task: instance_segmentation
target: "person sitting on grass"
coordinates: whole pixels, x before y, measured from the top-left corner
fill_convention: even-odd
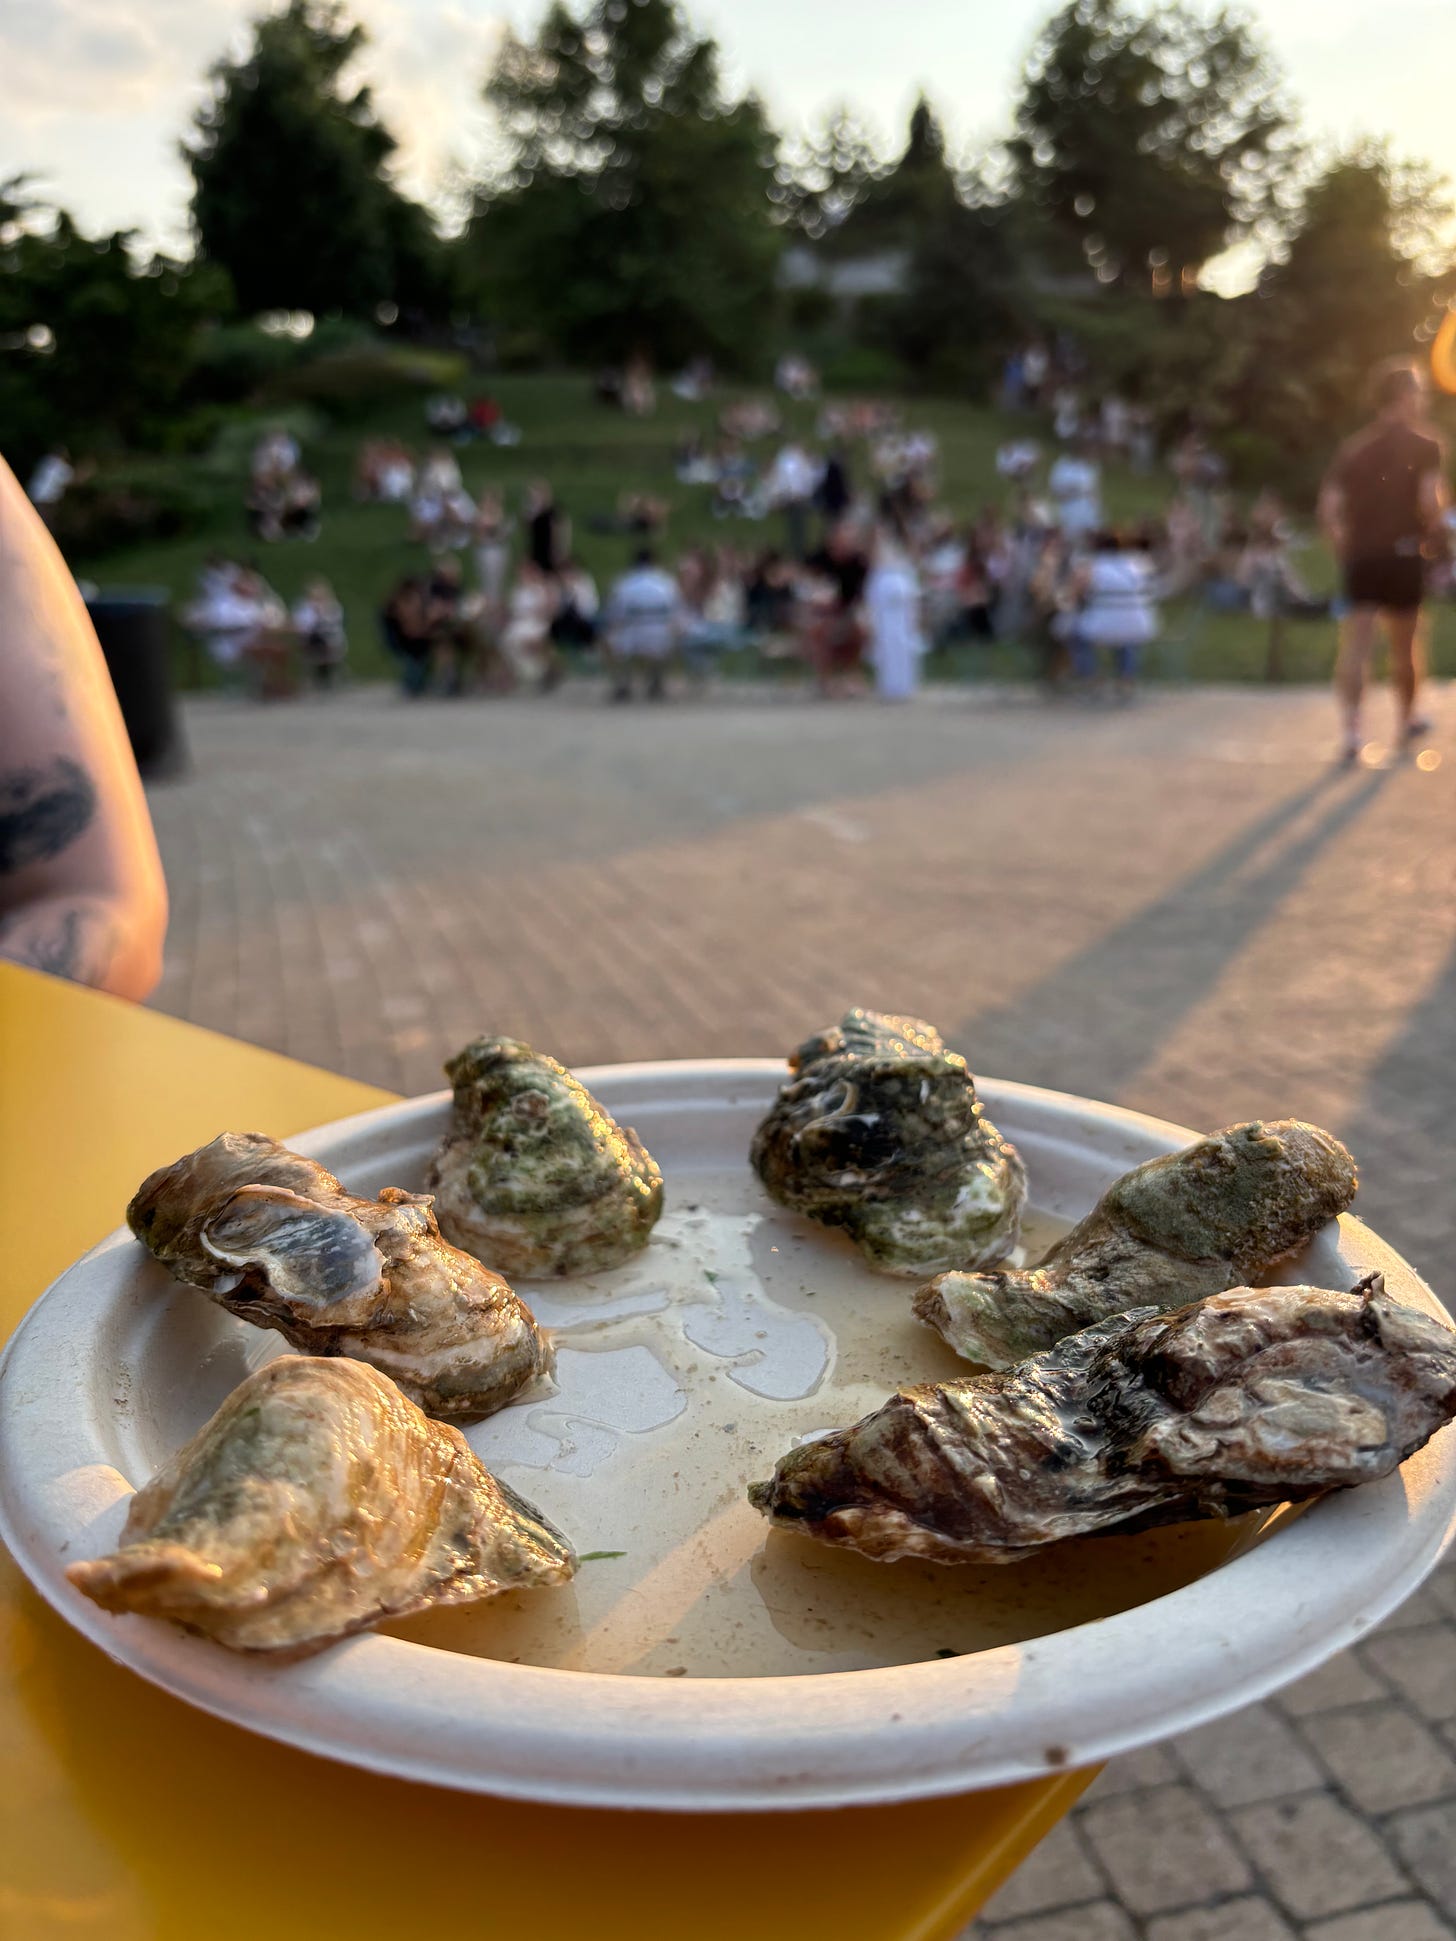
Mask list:
[[[398,666],[402,691],[407,698],[421,698],[428,688],[432,646],[429,604],[425,582],[419,575],[409,575],[399,581],[380,611],[380,628],[386,649]]]
[[[299,637],[303,657],[317,688],[327,690],[333,687],[342,673],[347,654],[347,645],[343,609],[328,579],[316,577],[308,582],[300,599],[294,606],[292,618]]]
[[[558,660],[550,629],[560,600],[555,575],[546,573],[529,555],[519,563],[499,643],[503,664],[512,685],[527,683],[543,688],[556,683]]]
[[[640,547],[629,570],[615,583],[606,607],[606,642],[613,679],[610,699],[623,703],[632,699],[634,678],[642,676],[648,700],[664,700],[666,668],[681,642],[685,614],[676,580],[659,566],[651,548]]]

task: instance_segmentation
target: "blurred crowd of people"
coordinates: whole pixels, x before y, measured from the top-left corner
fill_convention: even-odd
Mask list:
[[[1136,402],[1098,390],[1072,346],[1031,342],[1007,360],[1001,390],[1010,421],[994,462],[1002,492],[972,517],[956,516],[942,502],[937,436],[884,398],[823,400],[803,435],[782,400],[816,400],[819,378],[805,359],[780,359],[774,392],[715,401],[712,364],[698,358],[671,381],[675,396],[709,407],[701,427],[679,442],[664,492],[624,486],[612,506],[587,508],[585,530],[628,540],[630,565],[602,587],[573,548],[573,522],[544,477],[515,494],[467,485],[457,448],[476,439],[511,445],[520,438],[490,398],[430,400],[424,447],[376,436],[359,447],[354,495],[402,509],[402,537],[424,560],[392,585],[377,620],[407,695],[550,691],[576,666],[600,665],[614,697],[666,695],[672,669],[699,685],[726,654],[748,649],[763,664],[800,663],[822,696],[913,694],[928,652],[1001,640],[1025,646],[1049,690],[1127,696],[1160,629],[1161,603],[1190,596],[1205,609],[1266,619],[1328,612],[1298,571],[1301,536],[1272,490],[1239,509],[1220,456],[1197,428],[1160,454],[1150,413]],[[318,686],[337,679],[348,650],[337,600],[322,579],[289,611],[252,564],[214,563],[188,620],[221,666],[254,665],[266,691],[286,645]],[[259,538],[317,532],[319,497],[292,436],[270,429],[253,454],[250,512]],[[1106,468],[1168,478],[1162,511],[1131,526],[1110,521],[1103,492]],[[651,368],[639,359],[598,373],[598,398],[641,416],[656,408]],[[724,538],[669,550],[673,507],[696,494]]]
[[[348,650],[343,608],[327,578],[312,576],[291,608],[271,586],[255,561],[239,562],[214,552],[203,562],[193,599],[180,615],[185,628],[199,641],[211,664],[225,676],[241,681],[263,698],[283,698],[298,691],[300,662],[308,683],[321,690],[331,689],[342,677]]]

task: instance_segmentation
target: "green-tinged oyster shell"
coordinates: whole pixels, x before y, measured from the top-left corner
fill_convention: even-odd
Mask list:
[[[1007,1371],[906,1388],[861,1422],[794,1448],[780,1460],[771,1479],[749,1487],[750,1500],[775,1523],[880,1560],[1011,1562],[1067,1537],[1231,1515],[1385,1477],[1456,1415],[1456,1335],[1433,1318],[1392,1301],[1376,1273],[1347,1294],[1303,1285],[1232,1289],[1162,1315],[1147,1307],[1104,1319]]]
[[[1164,1311],[1253,1280],[1280,1259],[1302,1246],[1351,1203],[1358,1182],[1354,1160],[1334,1135],[1301,1121],[1247,1122],[1225,1129],[1176,1154],[1146,1162],[1115,1181],[1089,1215],[1056,1243],[1037,1267],[1025,1270],[941,1274],[915,1295],[915,1311],[966,1358],[992,1368],[1004,1368],[1113,1313],[1147,1305]]]
[[[619,1126],[572,1073],[556,1061],[513,1039],[481,1037],[445,1065],[454,1089],[453,1125],[433,1159],[428,1181],[441,1229],[449,1240],[509,1275],[531,1278],[588,1274],[618,1265],[645,1247],[662,1208],[662,1174],[633,1131]]]
[[[284,1357],[261,1368],[235,1389],[208,1423],[133,1497],[119,1548],[108,1556],[72,1564],[70,1581],[103,1608],[175,1621],[235,1649],[300,1654],[381,1621],[570,1578],[577,1562],[569,1543],[526,1502],[488,1473],[455,1428],[429,1420],[384,1375],[356,1360]]]
[[[845,1228],[875,1268],[908,1276],[998,1262],[1018,1243],[1026,1174],[1018,1153],[986,1119],[964,1058],[946,1049],[934,1028],[919,1020],[856,1009],[793,1052],[788,1063],[795,1074],[755,1133],[751,1151],[753,1167],[776,1201],[825,1225]]]

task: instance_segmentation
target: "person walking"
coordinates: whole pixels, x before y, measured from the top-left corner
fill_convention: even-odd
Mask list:
[[[1428,423],[1426,387],[1418,365],[1400,357],[1377,366],[1372,385],[1375,419],[1341,446],[1326,475],[1319,498],[1320,524],[1342,569],[1345,609],[1334,682],[1342,721],[1342,760],[1355,762],[1362,744],[1362,708],[1379,623],[1383,621],[1389,644],[1402,746],[1430,729],[1417,707],[1422,672],[1421,610],[1424,597],[1426,555],[1442,523],[1448,498],[1443,445]]]

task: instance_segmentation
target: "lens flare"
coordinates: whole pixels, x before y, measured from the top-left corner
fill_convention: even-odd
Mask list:
[[[1456,395],[1456,310],[1448,310],[1432,345],[1431,368],[1434,381],[1443,392]]]

